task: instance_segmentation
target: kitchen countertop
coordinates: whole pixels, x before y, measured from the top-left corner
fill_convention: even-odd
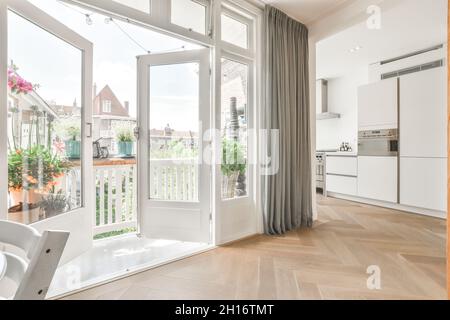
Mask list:
[[[356,157],[358,156],[357,152],[327,152],[325,153],[327,156],[342,157]]]

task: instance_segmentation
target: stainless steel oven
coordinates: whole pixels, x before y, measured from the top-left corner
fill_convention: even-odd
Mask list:
[[[380,130],[360,131],[358,138],[358,156],[398,156],[399,144],[398,129],[386,129],[384,130]]]

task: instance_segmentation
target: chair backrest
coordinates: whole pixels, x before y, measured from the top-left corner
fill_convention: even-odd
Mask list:
[[[16,300],[40,300],[45,299],[50,285],[57,268],[69,236],[69,232],[59,231],[45,231],[42,236],[34,229],[28,226],[6,221],[0,221],[0,242],[20,248],[25,251],[29,259],[29,263],[20,257],[12,253],[5,253],[7,261],[6,277],[14,281],[17,285],[17,289],[13,298]]]
[[[37,230],[28,226],[21,224],[13,222],[5,221],[0,221],[0,243],[8,244],[16,247],[24,251],[28,259],[31,259],[34,249],[38,242],[41,236]]]

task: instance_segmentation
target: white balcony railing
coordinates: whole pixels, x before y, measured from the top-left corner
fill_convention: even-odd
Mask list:
[[[188,201],[197,201],[198,179],[198,164],[196,164],[196,159],[186,159],[166,160],[152,159],[150,163],[150,197],[155,200]]]
[[[122,233],[126,230],[132,230],[137,228],[137,164],[135,159],[105,159],[94,161],[95,187],[96,202],[93,214],[94,236]],[[155,200],[188,201],[198,201],[198,165],[194,159],[168,160],[152,160],[150,164],[149,182],[150,188],[150,197]],[[74,167],[62,178],[62,185],[65,195],[73,200],[73,204],[77,207],[81,206],[80,177],[80,167],[74,162]]]
[[[136,211],[137,205],[137,167],[135,162],[130,164],[106,165],[95,166],[96,205],[96,213],[94,217],[94,236],[105,233],[114,232],[137,227],[137,215]]]

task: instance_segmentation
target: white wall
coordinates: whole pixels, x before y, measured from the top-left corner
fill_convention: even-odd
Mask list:
[[[357,151],[358,122],[357,87],[368,83],[368,66],[353,70],[349,70],[349,72],[341,77],[332,79],[328,79],[328,100],[329,112],[337,113],[341,114],[341,118],[335,119],[317,121],[316,128],[316,146],[317,150],[330,149],[338,149],[342,142],[346,142],[350,143],[354,151]]]

